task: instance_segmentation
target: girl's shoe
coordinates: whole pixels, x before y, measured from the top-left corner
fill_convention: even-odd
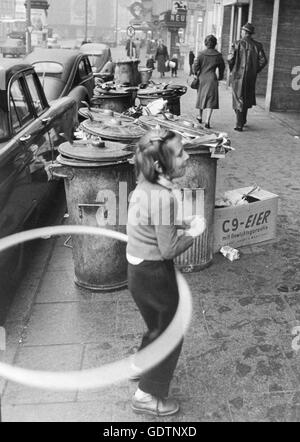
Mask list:
[[[210,129],[211,127],[209,123],[206,123],[205,126],[205,128]]]
[[[202,119],[200,117],[196,117],[197,121],[201,124],[202,124]]]
[[[132,408],[135,413],[142,414],[147,414],[157,416],[168,416],[176,414],[180,408],[178,402],[174,399],[170,398],[166,399],[163,399],[152,396],[151,400],[145,401],[136,399],[133,395],[132,402]]]

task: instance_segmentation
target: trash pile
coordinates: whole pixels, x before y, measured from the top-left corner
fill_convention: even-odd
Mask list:
[[[260,187],[258,185],[254,184],[248,192],[242,195],[237,191],[231,191],[225,192],[223,196],[217,199],[216,202],[215,206],[218,207],[228,207],[237,206],[248,205],[249,203],[257,201],[257,198],[253,198],[251,195],[256,191],[260,191]]]

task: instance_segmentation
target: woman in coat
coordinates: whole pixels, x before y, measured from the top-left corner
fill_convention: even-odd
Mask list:
[[[157,61],[157,69],[159,73],[160,71],[160,76],[161,78],[165,76],[165,72],[168,70],[166,66],[166,61],[169,60],[169,56],[167,48],[163,43],[163,40],[159,40],[159,44],[157,48],[155,56],[155,60]]]
[[[203,111],[204,109],[208,110],[205,126],[206,128],[210,128],[210,121],[214,109],[219,109],[218,80],[222,80],[224,75],[225,65],[222,55],[215,48],[217,44],[217,39],[212,34],[206,37],[205,42],[206,50],[200,52],[194,64],[194,69],[195,75],[198,75],[199,79],[199,83],[196,107],[201,112],[198,120],[202,124]],[[218,68],[219,76],[217,77],[216,72]]]

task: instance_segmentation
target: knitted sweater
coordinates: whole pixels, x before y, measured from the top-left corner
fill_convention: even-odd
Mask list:
[[[149,261],[155,261],[170,260],[181,254],[193,244],[193,238],[188,236],[179,236],[178,231],[182,226],[176,224],[176,218],[177,208],[176,199],[170,190],[158,184],[154,184],[144,180],[138,184],[131,198],[129,207],[127,229],[128,238],[127,251],[127,255]]]

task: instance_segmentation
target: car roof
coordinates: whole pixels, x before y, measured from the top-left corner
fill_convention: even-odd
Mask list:
[[[56,62],[62,64],[63,66],[74,63],[77,58],[83,56],[78,50],[64,49],[53,49],[37,48],[32,52],[25,58],[26,62],[31,64],[39,62]]]
[[[16,63],[16,61],[12,60],[6,60],[1,59],[0,62],[0,90],[5,90],[7,89],[7,85],[12,76],[19,72],[23,71],[27,69],[32,69],[31,65],[27,63]]]
[[[77,50],[63,49],[52,49],[36,48],[32,53],[28,55],[25,59],[26,62],[32,64],[47,62],[57,63],[63,65],[63,71],[60,79],[66,83],[68,81],[70,74],[74,69],[75,63],[83,57],[88,55],[82,53]]]
[[[87,44],[83,44],[80,48],[80,52],[91,55],[100,55],[102,54],[104,50],[109,49],[109,46],[105,44],[97,43],[85,43]]]

